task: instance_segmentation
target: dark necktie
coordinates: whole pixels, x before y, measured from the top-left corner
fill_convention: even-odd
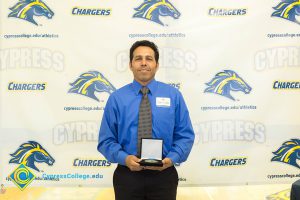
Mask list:
[[[146,87],[142,87],[141,92],[143,96],[140,105],[139,112],[138,131],[138,147],[137,152],[139,153],[136,155],[140,157],[141,151],[140,153],[141,147],[141,138],[152,138],[152,119],[151,106],[150,102],[148,98],[149,89]]]

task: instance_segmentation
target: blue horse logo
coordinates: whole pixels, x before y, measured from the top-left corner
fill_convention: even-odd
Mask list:
[[[271,160],[272,161],[283,162],[283,163],[291,165],[300,169],[300,167],[297,163],[297,159],[298,161],[300,158],[300,140],[298,139],[292,139],[289,141],[284,142],[280,148],[276,151],[272,153],[275,155]]]
[[[44,16],[50,19],[52,18],[54,14],[48,6],[41,0],[19,0],[19,2],[14,6],[9,9],[12,11],[8,16],[9,17],[13,17],[22,19],[32,23],[36,25],[38,25],[36,21],[33,18],[33,16]]]
[[[275,7],[272,8],[275,10],[272,14],[272,17],[278,17],[300,24],[300,22],[299,18],[296,17],[300,15],[300,0],[283,0]]]
[[[207,93],[214,93],[228,98],[235,101],[234,97],[229,93],[232,91],[241,91],[245,93],[245,94],[249,94],[252,89],[238,74],[231,70],[225,70],[222,72],[220,72],[215,75],[215,77],[209,82],[205,84],[209,87],[207,87],[204,92]]]
[[[47,151],[38,143],[34,141],[30,141],[26,143],[23,143],[13,154],[9,154],[13,157],[9,162],[10,163],[22,164],[35,170],[39,172],[40,170],[35,166],[35,162],[42,163],[46,163],[50,166],[52,166],[55,161]]]
[[[100,72],[94,71],[89,71],[89,72],[81,74],[79,78],[77,80],[70,84],[73,87],[67,92],[72,93],[74,93],[83,95],[93,99],[97,101],[99,101],[99,99],[95,96],[95,92],[106,92],[110,93],[110,94],[116,90],[116,89]]]
[[[173,19],[178,19],[180,16],[180,12],[167,0],[146,0],[137,8],[135,8],[135,11],[138,11],[132,16],[135,18],[140,18],[152,21],[164,26],[166,24],[163,24],[159,18],[161,15],[162,17],[169,16],[175,18]]]

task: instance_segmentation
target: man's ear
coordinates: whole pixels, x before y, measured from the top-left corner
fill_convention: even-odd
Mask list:
[[[132,72],[132,64],[130,60],[129,65],[129,67]]]

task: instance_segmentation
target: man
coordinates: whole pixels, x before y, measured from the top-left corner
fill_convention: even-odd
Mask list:
[[[113,182],[116,200],[175,200],[177,191],[178,179],[178,175],[173,163],[180,163],[186,160],[191,150],[194,139],[194,134],[186,105],[180,92],[172,86],[156,81],[154,78],[159,66],[159,53],[155,44],[149,41],[144,40],[135,42],[130,49],[130,61],[129,65],[134,77],[134,81],[111,94],[107,102],[102,120],[99,136],[98,150],[105,156],[108,161],[119,164],[114,173]],[[139,164],[140,160],[138,138],[141,139],[138,132],[142,131],[141,124],[142,120],[139,115],[140,105],[145,98],[150,104],[151,113],[149,117],[151,125],[150,130],[152,138],[156,138],[163,139],[163,167],[144,167]]]

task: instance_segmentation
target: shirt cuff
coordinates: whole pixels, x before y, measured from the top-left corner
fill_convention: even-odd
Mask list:
[[[117,159],[117,162],[122,165],[126,166],[126,161],[125,163],[126,157],[129,155],[127,153],[123,151],[119,151]]]
[[[181,160],[179,155],[177,154],[179,153],[173,152],[169,152],[167,156],[166,157],[171,159],[173,164],[178,163],[180,163],[180,159]]]

